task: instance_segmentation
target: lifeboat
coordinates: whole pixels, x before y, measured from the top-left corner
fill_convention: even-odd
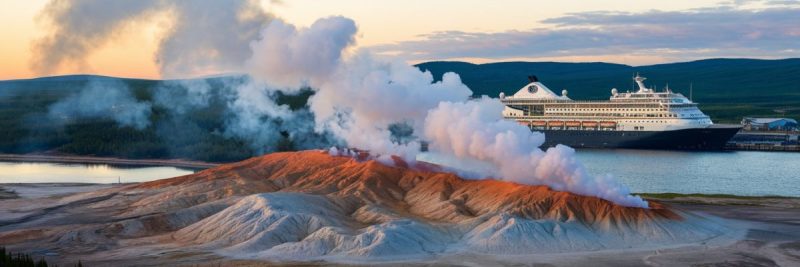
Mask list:
[[[579,127],[581,126],[581,122],[577,121],[569,121],[565,122],[565,124],[567,127]]]
[[[604,121],[600,122],[600,127],[605,127],[609,128],[616,127],[616,122],[610,121]]]
[[[562,127],[564,125],[564,121],[548,121],[547,124],[547,126],[554,127]]]
[[[529,126],[529,122],[527,121],[517,121],[520,125],[527,126]]]
[[[547,122],[545,121],[531,121],[530,125],[535,126],[542,127],[547,125]]]
[[[583,121],[582,123],[583,127],[596,127],[598,126],[598,122],[594,121]]]

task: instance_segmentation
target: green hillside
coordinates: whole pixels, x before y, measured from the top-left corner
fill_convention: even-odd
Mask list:
[[[74,75],[21,80],[0,81],[0,153],[54,152],[83,155],[112,156],[127,158],[181,158],[219,162],[237,161],[255,155],[256,151],[246,144],[246,140],[224,135],[226,109],[221,91],[227,87],[222,84],[241,82],[242,77],[233,76],[204,79],[212,87],[208,106],[190,110],[179,116],[169,112],[166,107],[154,104],[149,118],[150,126],[140,130],[127,126],[122,126],[109,118],[86,118],[64,123],[48,116],[48,110],[54,103],[80,92],[90,83],[113,86],[124,85],[136,100],[152,102],[156,91],[171,89],[163,86],[166,81],[118,78],[87,75]],[[278,95],[278,102],[288,104],[294,108],[304,106],[309,93],[304,93],[296,97]],[[292,150],[292,144],[289,139],[270,150]]]
[[[729,122],[737,122],[745,115],[800,117],[800,59],[766,60],[744,59],[709,59],[698,61],[633,67],[627,65],[603,63],[512,62],[477,64],[461,62],[429,62],[416,65],[421,69],[430,71],[436,78],[447,72],[457,72],[462,78],[463,82],[473,90],[476,96],[485,95],[496,97],[501,91],[511,95],[527,83],[527,76],[535,75],[548,87],[558,93],[567,88],[572,99],[607,99],[610,95],[610,88],[617,88],[621,91],[631,90],[633,85],[631,77],[637,72],[649,79],[645,83],[661,90],[668,84],[672,90],[688,96],[691,83],[693,100],[701,104],[701,108],[716,121]]]
[[[253,148],[247,140],[224,134],[226,130],[226,119],[232,111],[226,107],[231,86],[242,82],[247,78],[240,76],[226,76],[203,79],[210,87],[208,105],[177,114],[153,99],[157,93],[176,89],[165,85],[175,81],[132,79],[85,75],[75,75],[32,79],[0,81],[0,153],[58,152],[63,153],[131,158],[182,158],[220,162],[241,160],[259,153],[260,148]],[[604,63],[509,62],[476,65],[462,62],[431,62],[417,65],[422,69],[431,71],[439,79],[444,72],[452,71],[458,73],[475,94],[495,97],[502,91],[509,95],[527,83],[527,75],[537,75],[541,81],[557,92],[566,88],[573,99],[607,99],[611,87],[624,91],[632,88],[631,77],[637,71],[648,78],[647,83],[662,89],[667,82],[673,90],[689,95],[689,84],[693,83],[693,98],[715,121],[736,123],[745,115],[800,117],[800,59],[770,60],[730,59],[712,59],[692,62],[633,67],[625,65]],[[82,92],[90,84],[99,84],[107,87],[124,86],[135,100],[153,103],[149,117],[150,126],[142,129],[121,125],[111,118],[86,118],[64,122],[48,115],[48,111],[59,101]],[[297,96],[276,95],[275,99],[296,109],[303,108],[311,92],[307,91]],[[285,135],[282,139],[262,151],[295,150],[298,144]],[[179,103],[187,98],[185,91],[170,98]]]

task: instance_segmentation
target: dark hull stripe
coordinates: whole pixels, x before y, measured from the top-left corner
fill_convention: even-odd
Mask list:
[[[739,131],[740,127],[711,127],[707,128],[688,129],[668,131],[605,131],[583,130],[533,130],[545,133],[545,142],[544,147],[551,147],[557,144],[562,144],[577,148],[622,148],[645,149],[692,150],[722,150],[727,142]]]

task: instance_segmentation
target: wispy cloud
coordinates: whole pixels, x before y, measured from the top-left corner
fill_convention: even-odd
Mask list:
[[[795,1],[775,1],[757,2],[762,8],[741,8],[752,3],[735,1],[717,7],[676,11],[661,11],[655,10],[639,13],[598,11],[570,14],[540,21],[551,26],[526,30],[489,33],[454,31],[436,32],[420,36],[420,39],[372,47],[376,52],[402,56],[409,60],[430,60],[472,58],[499,60],[525,58],[574,58],[604,55],[609,57],[608,61],[616,61],[614,55],[637,56],[667,60],[686,60],[710,57],[758,57],[767,58],[800,56],[800,8]]]

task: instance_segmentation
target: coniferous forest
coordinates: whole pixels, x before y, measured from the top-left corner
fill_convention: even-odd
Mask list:
[[[253,139],[259,139],[258,132],[246,137],[231,133],[231,113],[248,111],[230,109],[230,88],[245,81],[243,76],[227,76],[188,80],[143,80],[84,75],[76,75],[22,80],[0,81],[0,153],[18,154],[31,153],[57,153],[142,159],[157,159],[178,158],[214,162],[233,162],[271,151],[287,151],[308,148],[307,140],[295,140],[286,132],[280,131],[280,135],[263,144],[254,144]],[[495,98],[501,92],[512,94],[528,82],[526,76],[534,75],[556,93],[566,88],[573,99],[608,99],[611,87],[623,91],[631,89],[631,76],[638,72],[649,79],[645,83],[663,91],[667,85],[674,91],[689,96],[717,123],[737,123],[745,116],[786,117],[800,119],[800,84],[796,80],[800,75],[800,59],[766,60],[742,59],[710,59],[697,61],[643,66],[599,63],[513,62],[481,64],[458,62],[430,62],[417,65],[420,69],[430,71],[436,80],[446,72],[458,72],[463,82],[473,90],[475,98],[484,94]],[[119,99],[119,95],[97,96],[123,87],[122,95],[147,104],[146,127],[138,127],[134,124],[127,125],[103,115],[133,114],[130,110],[138,106],[112,105],[94,109],[82,107]],[[306,103],[313,94],[312,90],[302,90],[293,96],[277,92],[269,96],[276,102],[288,106],[293,110],[306,109]],[[76,101],[59,104],[70,97],[74,98],[97,84],[104,85],[83,102]],[[196,84],[202,85],[202,106],[192,102]],[[267,127],[293,127],[283,121],[260,118],[270,122]],[[61,114],[71,108],[85,108],[80,112],[72,111],[66,115],[81,115],[71,117]],[[132,115],[121,119],[130,120]]]

